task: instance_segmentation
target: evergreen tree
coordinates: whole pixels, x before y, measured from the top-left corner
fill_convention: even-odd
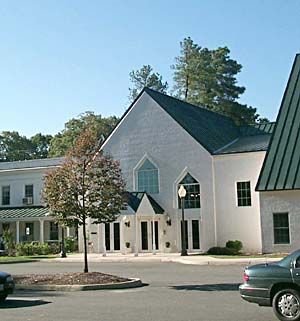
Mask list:
[[[167,92],[168,86],[167,82],[163,82],[162,77],[159,73],[157,73],[153,72],[153,68],[149,65],[145,65],[139,70],[135,71],[131,71],[129,75],[130,76],[130,80],[133,84],[135,88],[129,88],[129,100],[132,102],[138,95],[142,90],[144,87],[148,87],[155,90],[160,92],[165,93]]]
[[[230,51],[227,47],[220,47],[214,50],[197,46],[190,37],[185,39],[180,43],[181,49],[180,56],[175,58],[176,63],[172,67],[174,71],[174,77],[173,75],[174,85],[173,92],[177,98],[182,99],[190,103],[219,112],[231,118],[237,123],[254,123],[258,117],[256,112],[256,108],[238,103],[239,96],[244,93],[246,87],[238,86],[236,77],[243,67],[234,60],[229,57]]]

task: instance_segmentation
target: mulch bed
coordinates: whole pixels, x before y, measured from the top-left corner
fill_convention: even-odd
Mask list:
[[[116,283],[128,281],[128,279],[112,275],[100,273],[101,272],[95,272],[83,273],[78,272],[74,273],[70,273],[50,274],[32,274],[14,275],[13,277],[16,285],[46,285],[44,284],[51,285],[82,285],[99,284]]]

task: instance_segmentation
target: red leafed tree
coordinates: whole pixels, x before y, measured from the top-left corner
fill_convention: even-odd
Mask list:
[[[73,148],[71,148],[64,161],[58,168],[47,173],[44,180],[44,188],[43,193],[45,202],[48,207],[55,221],[65,226],[77,225],[82,226],[84,251],[84,272],[88,272],[86,223],[88,218],[92,219],[93,224],[109,223],[115,221],[124,205],[124,190],[125,184],[121,174],[120,165],[118,161],[113,160],[111,156],[103,154],[99,149],[99,142],[91,131],[85,131],[78,139]]]

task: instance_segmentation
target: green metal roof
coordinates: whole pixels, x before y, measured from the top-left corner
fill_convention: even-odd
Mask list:
[[[128,205],[136,212],[145,194],[148,198],[153,209],[156,215],[157,214],[162,214],[164,213],[164,209],[149,195],[145,192],[126,192],[127,202]]]
[[[212,111],[205,108],[193,105],[145,87],[144,91],[150,95],[165,111],[211,154],[217,154],[234,153],[267,150],[272,131],[274,127],[274,123],[259,124],[238,126],[228,117]]]
[[[48,208],[40,206],[36,206],[34,207],[14,207],[0,208],[0,221],[2,221],[6,219],[15,219],[38,218],[43,218],[48,216],[49,210]]]
[[[288,83],[284,94],[279,113],[277,117],[276,125],[271,140],[269,149],[266,155],[265,159],[256,188],[256,190],[261,191],[287,190],[300,189],[300,114],[300,54],[297,54],[294,62]]]

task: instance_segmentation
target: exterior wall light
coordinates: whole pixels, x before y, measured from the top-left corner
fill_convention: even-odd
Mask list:
[[[169,215],[167,215],[166,218],[166,224],[169,226],[171,226],[171,219]]]

